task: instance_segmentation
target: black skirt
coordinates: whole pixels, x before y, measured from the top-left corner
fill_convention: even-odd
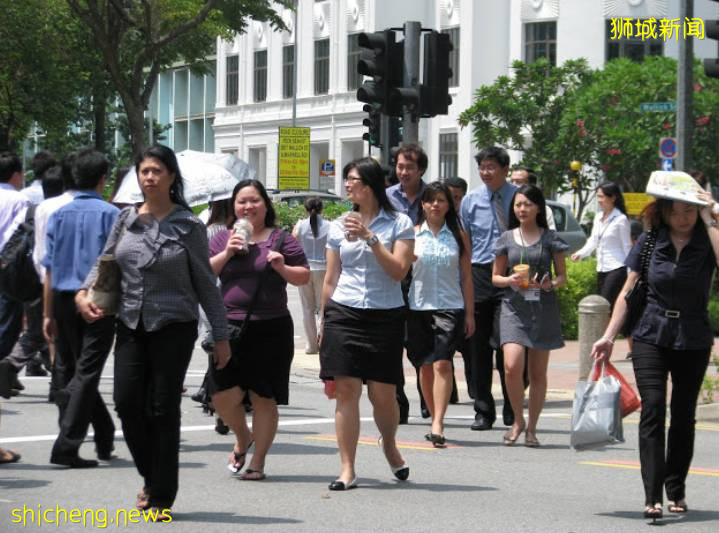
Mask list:
[[[464,327],[464,310],[459,309],[416,311],[410,309],[408,321],[408,357],[415,367],[434,363],[435,361],[446,360],[451,361],[463,337]]]
[[[210,388],[211,394],[238,386],[245,391],[252,391],[261,397],[274,399],[278,405],[287,405],[289,398],[289,379],[291,363],[294,355],[294,331],[292,317],[288,316],[265,320],[250,320],[242,339],[230,341],[232,355],[229,363],[221,370],[216,369],[214,364],[210,364]],[[242,321],[229,320],[229,324],[241,327]]]
[[[323,333],[320,347],[321,379],[330,379],[341,376],[360,378],[363,382],[372,381],[397,385],[403,378],[402,362],[404,327],[406,312],[404,307],[389,309],[362,309],[345,306],[330,300],[325,307]]]

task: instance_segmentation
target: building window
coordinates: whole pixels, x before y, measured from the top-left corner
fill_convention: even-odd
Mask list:
[[[239,59],[238,55],[226,56],[226,105],[236,105],[238,102],[239,76]]]
[[[294,93],[294,73],[295,51],[295,45],[285,45],[283,48],[283,98],[287,99],[292,97]]]
[[[529,23],[525,24],[525,63],[532,63],[541,58],[547,58],[549,62],[552,66],[556,65],[556,21],[545,22]]]
[[[360,57],[360,49],[358,43],[358,38],[359,34],[348,34],[347,84],[348,92],[360,88],[362,75],[361,77],[357,71],[357,67]]]
[[[262,102],[266,101],[267,93],[267,50],[260,50],[254,52],[254,102]]]
[[[645,38],[643,40],[641,36],[624,36],[620,39],[611,39],[612,31],[611,20],[606,20],[606,57],[607,61],[612,59],[621,58],[627,58],[633,61],[641,62],[646,56],[653,55],[663,55],[663,40],[660,38],[655,39]],[[637,22],[643,22],[638,20]]]
[[[439,153],[440,179],[444,180],[458,175],[458,133],[439,134]]]
[[[460,27],[455,28],[446,29],[441,32],[448,34],[453,48],[449,55],[449,65],[452,72],[452,75],[449,80],[449,87],[455,87],[459,86],[459,81],[460,65],[459,61],[460,41]]]
[[[315,85],[315,95],[327,94],[329,91],[329,79],[330,57],[330,43],[329,39],[315,40],[315,59],[314,63]]]

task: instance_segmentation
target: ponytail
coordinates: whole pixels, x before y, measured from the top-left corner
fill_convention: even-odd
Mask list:
[[[322,212],[323,206],[322,201],[318,198],[310,198],[306,200],[304,206],[310,216],[309,218],[311,230],[314,238],[316,239],[318,235],[318,215]]]

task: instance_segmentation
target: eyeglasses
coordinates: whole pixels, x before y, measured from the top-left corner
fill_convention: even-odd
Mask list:
[[[362,181],[362,179],[358,177],[345,176],[343,179],[344,182],[355,181]]]

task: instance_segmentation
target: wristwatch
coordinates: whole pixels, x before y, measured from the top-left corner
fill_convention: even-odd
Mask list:
[[[710,222],[705,222],[705,225],[708,227],[719,227],[719,224],[716,219],[712,218]]]
[[[367,246],[371,247],[378,243],[379,241],[378,235],[374,234],[365,240],[365,242]]]

